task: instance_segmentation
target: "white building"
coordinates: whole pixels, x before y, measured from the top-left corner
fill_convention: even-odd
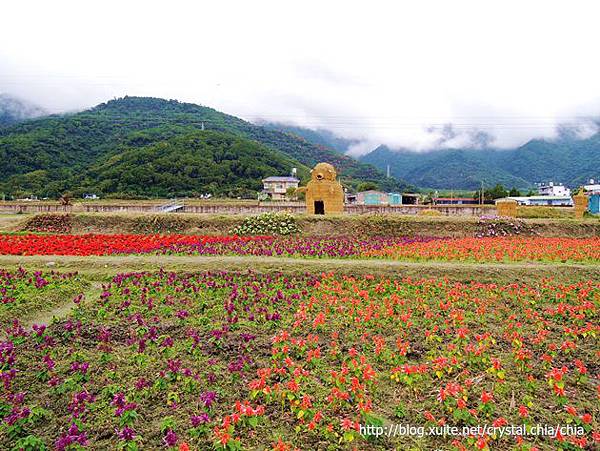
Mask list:
[[[538,192],[540,196],[548,196],[565,197],[569,197],[571,194],[571,190],[565,187],[562,183],[558,184],[554,184],[552,181],[548,183],[542,183],[538,185]]]
[[[538,206],[573,206],[573,199],[569,196],[560,196],[540,195],[538,196],[512,196],[505,198],[508,199],[515,200],[519,205]]]
[[[585,192],[592,194],[600,194],[600,184],[599,182],[594,180],[595,179],[590,179],[588,184],[583,186]]]
[[[297,189],[299,184],[299,180],[295,177],[291,176],[271,176],[273,177],[268,177],[262,180],[264,189],[263,188],[263,193],[269,197],[274,200],[285,200],[287,191],[289,188],[293,188]]]

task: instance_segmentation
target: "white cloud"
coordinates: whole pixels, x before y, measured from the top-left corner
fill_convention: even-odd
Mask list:
[[[0,37],[0,90],[15,93],[54,111],[80,109],[121,95],[152,95],[204,104],[249,119],[261,118],[329,129],[337,134],[364,141],[355,151],[362,152],[377,144],[418,149],[471,143],[471,136],[478,131],[491,135],[498,147],[515,146],[533,137],[555,137],[557,123],[580,123],[580,116],[600,116],[600,61],[597,57],[597,44],[600,40],[600,4],[595,1],[445,1],[393,2],[306,1],[293,3],[277,1],[166,2],[140,1],[41,1],[22,0],[3,3]],[[444,124],[453,124],[454,138],[443,139]]]

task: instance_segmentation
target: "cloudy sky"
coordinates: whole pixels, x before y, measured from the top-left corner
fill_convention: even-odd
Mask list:
[[[0,92],[15,94],[55,112],[77,110],[123,95],[143,95],[171,98],[202,104],[251,120],[264,119],[329,130],[362,141],[352,152],[364,152],[382,143],[395,148],[426,149],[487,143],[499,147],[516,146],[534,137],[555,137],[557,124],[565,124],[585,136],[595,130],[588,118],[600,116],[599,2],[595,0],[410,1],[241,1],[121,1],[3,0],[0,21]]]

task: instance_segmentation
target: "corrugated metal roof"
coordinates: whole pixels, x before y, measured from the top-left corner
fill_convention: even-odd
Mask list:
[[[372,194],[372,193],[381,195],[385,195],[387,194],[381,191],[373,190],[367,190],[365,191],[360,192],[357,194]]]
[[[298,181],[300,180],[295,177],[287,176],[273,176],[265,178],[261,181],[266,182],[300,182]]]
[[[571,200],[571,196],[547,196],[540,195],[536,196],[509,196],[504,199],[525,200]]]

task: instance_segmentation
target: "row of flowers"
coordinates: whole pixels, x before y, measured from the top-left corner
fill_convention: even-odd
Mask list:
[[[229,246],[237,246],[248,242],[265,240],[272,241],[272,237],[262,236],[251,236],[247,237],[233,236],[205,236],[172,234],[164,235],[122,234],[49,235],[41,235],[30,234],[26,235],[0,235],[0,255],[77,255],[81,256],[92,255],[127,254],[147,253],[170,249],[211,249],[216,248],[225,249]]]
[[[600,284],[596,281],[561,284],[542,279],[537,285],[513,284],[456,283],[441,279],[393,279],[365,277],[232,273],[181,274],[162,272],[120,274],[104,285],[97,299],[74,298],[76,309],[68,319],[27,331],[16,320],[0,343],[0,419],[0,446],[4,449],[151,449],[383,449],[511,449],[515,450],[592,448],[600,443],[598,428],[598,351]],[[575,432],[551,437],[474,434],[462,437],[418,436],[376,437],[365,433],[365,426],[380,427],[394,423],[428,427],[519,424],[530,428],[537,424],[570,424]]]
[[[600,237],[586,238],[524,237],[484,237],[482,238],[462,238],[414,243],[407,243],[401,246],[394,245],[383,249],[376,249],[365,252],[364,256],[391,258],[401,260],[437,260],[460,261],[507,261],[511,262],[520,261],[583,262],[600,262]]]
[[[367,239],[360,239],[348,237],[332,238],[309,237],[305,238],[293,237],[255,236],[224,236],[172,235],[98,234],[84,235],[0,235],[0,255],[98,255],[151,253],[197,255],[234,255],[279,256],[333,257],[341,258],[359,256],[369,252],[380,251],[393,246],[430,241],[434,238],[420,237],[413,238],[403,237],[375,237]]]
[[[600,262],[600,238],[492,237],[444,239],[428,237],[372,237],[368,238],[344,237],[329,238],[319,237],[228,236],[162,235],[130,235],[126,234],[104,235],[0,235],[0,255],[96,255],[153,253],[195,255],[235,255],[347,258],[380,258],[417,261],[435,260],[458,261],[494,261],[505,262],[528,261],[568,262]]]

